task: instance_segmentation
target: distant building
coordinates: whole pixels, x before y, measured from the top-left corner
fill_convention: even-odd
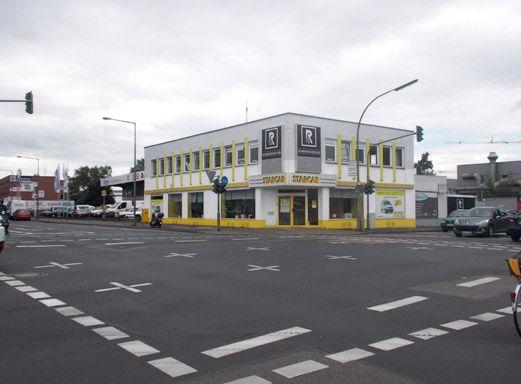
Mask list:
[[[133,196],[133,187],[134,173],[129,173],[127,174],[107,177],[100,180],[100,186],[107,189],[112,188],[112,194],[116,202],[124,200],[132,200]],[[139,170],[136,174],[136,200],[144,200],[144,172]]]
[[[63,193],[57,192],[54,188],[55,176],[22,176],[20,183],[17,179],[17,175],[11,175],[0,179],[0,199],[5,201],[18,200],[33,201],[34,199],[36,186],[38,185],[39,200],[59,200],[64,198]]]

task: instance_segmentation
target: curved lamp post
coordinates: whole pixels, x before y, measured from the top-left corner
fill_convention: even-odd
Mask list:
[[[359,231],[363,231],[363,214],[359,213],[363,212],[363,192],[360,187],[360,181],[359,158],[359,132],[362,119],[367,110],[372,103],[381,97],[393,91],[399,91],[407,87],[416,83],[419,79],[416,79],[409,82],[398,87],[385,92],[377,96],[369,102],[370,103],[366,106],[361,115],[357,127],[355,155],[356,153],[356,190],[358,194],[357,209],[357,227]]]

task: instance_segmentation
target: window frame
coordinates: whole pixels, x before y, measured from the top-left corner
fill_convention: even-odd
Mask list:
[[[183,166],[184,173],[190,172],[190,153],[185,153],[183,154],[184,160],[183,158],[184,168]],[[187,160],[188,158],[188,162]]]
[[[233,163],[233,155],[232,146],[230,145],[228,145],[224,147],[224,166],[227,167],[231,167]],[[228,155],[230,155],[230,160],[228,163]]]
[[[396,167],[399,168],[404,168],[405,166],[405,149],[402,147],[395,146],[395,151],[396,161],[395,159]],[[398,157],[396,154],[399,150],[401,153],[401,165],[398,164]]]
[[[244,144],[242,143],[238,143],[235,145],[236,153],[236,160],[237,158],[236,165],[239,166],[243,166],[245,163],[245,151]],[[239,154],[242,149],[242,163]]]
[[[199,160],[199,151],[193,151],[192,154],[192,171],[199,171],[200,167]]]
[[[211,169],[210,168],[210,151],[208,148],[207,150],[203,150],[203,170]]]
[[[324,159],[326,163],[337,163],[337,140],[326,138],[324,142]],[[328,159],[328,147],[333,149],[333,160]]]
[[[351,155],[351,142],[349,141],[341,141],[340,156],[341,154],[341,163],[344,164],[349,164],[350,159]],[[346,148],[347,156],[344,156],[343,151],[344,148]]]
[[[181,173],[181,157],[180,155],[176,155],[175,158],[174,170],[177,174]]]
[[[249,151],[249,155],[248,160],[249,160],[249,164],[258,164],[259,162],[259,142],[257,141],[250,141],[248,147]],[[252,154],[254,149],[256,149],[257,154],[256,157],[256,161],[253,161],[253,157]]]
[[[221,167],[222,166],[221,161],[221,148],[219,147],[213,149],[213,154],[214,158],[213,165],[214,169],[217,169]]]
[[[390,146],[383,145],[382,152],[382,158],[381,160],[384,167],[392,167],[393,162],[392,155],[392,147]],[[385,161],[385,154],[386,150],[388,150],[389,162],[389,164],[386,164]]]

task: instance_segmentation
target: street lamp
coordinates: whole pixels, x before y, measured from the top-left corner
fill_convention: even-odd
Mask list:
[[[108,117],[103,117],[103,120],[109,120],[126,123],[131,124],[133,124],[134,128],[134,165],[133,170],[134,168],[133,177],[133,226],[137,226],[136,211],[136,196],[137,194],[136,175],[136,124],[135,122],[117,119],[112,118]]]
[[[363,111],[358,123],[357,127],[356,142],[355,155],[356,153],[356,190],[358,195],[357,208],[357,227],[359,231],[363,231],[363,213],[362,215],[359,213],[363,212],[363,194],[360,185],[359,157],[359,135],[360,125],[363,117],[365,113],[371,104],[378,99],[383,96],[393,91],[399,91],[407,87],[416,83],[419,79],[415,79],[398,87],[385,92],[377,96],[372,100],[368,104]]]
[[[21,156],[22,155],[17,155],[17,158],[21,158],[35,160],[37,161],[37,173],[36,188],[36,192],[35,197],[36,195],[36,202],[35,219],[38,219],[39,201],[39,164],[40,158]]]

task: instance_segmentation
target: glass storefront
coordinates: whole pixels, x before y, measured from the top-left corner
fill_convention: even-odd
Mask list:
[[[357,217],[356,213],[357,205],[357,195],[355,191],[351,189],[336,189],[332,188],[330,191],[329,205],[330,207],[330,219],[349,219]]]
[[[249,190],[228,191],[224,194],[223,205],[223,218],[230,218],[255,219],[255,189],[247,189]]]
[[[168,199],[168,217],[171,217],[178,218],[182,217],[182,195],[183,194],[180,193],[176,194],[169,194]]]
[[[188,218],[204,218],[204,192],[197,192],[195,193],[188,193]]]

